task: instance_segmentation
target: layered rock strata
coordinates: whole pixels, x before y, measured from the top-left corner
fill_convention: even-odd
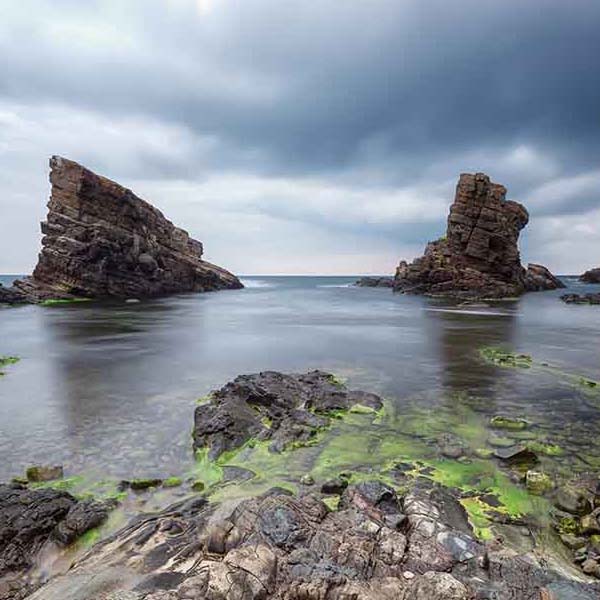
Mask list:
[[[566,288],[565,284],[557,277],[552,274],[545,266],[537,264],[529,263],[525,275],[525,286],[527,291],[541,291]]]
[[[528,289],[528,280],[525,269],[521,265],[518,244],[519,233],[528,224],[529,216],[524,206],[516,202],[506,200],[506,189],[501,185],[491,182],[488,176],[482,173],[472,174],[461,174],[448,218],[446,236],[427,245],[424,255],[410,263],[402,261],[396,271],[394,289],[400,292],[471,298],[497,298],[518,296]]]
[[[185,231],[175,226],[157,209],[117,183],[98,175],[70,160],[55,156],[50,159],[51,194],[46,221],[42,223],[42,248],[37,265],[31,277],[14,283],[13,293],[33,302],[51,299],[122,297],[148,297],[183,292],[199,292],[243,287],[238,278],[224,269],[202,260],[203,246]]]

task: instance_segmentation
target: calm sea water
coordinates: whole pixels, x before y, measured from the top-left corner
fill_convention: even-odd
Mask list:
[[[351,287],[354,277],[245,277],[245,290],[198,295],[184,295],[134,304],[96,303],[49,307],[30,306],[0,310],[0,355],[18,355],[22,361],[7,368],[0,382],[0,480],[19,474],[27,465],[37,462],[63,463],[68,473],[93,470],[115,477],[173,472],[192,461],[190,436],[195,400],[239,374],[270,369],[293,371],[322,368],[348,378],[349,385],[380,393],[402,410],[447,408],[462,398],[478,397],[488,411],[523,415],[544,422],[550,434],[568,429],[586,439],[586,452],[600,456],[600,408],[597,402],[555,373],[534,373],[496,367],[481,360],[478,350],[481,346],[501,345],[529,354],[567,372],[600,380],[600,308],[564,305],[558,298],[562,291],[529,294],[518,301],[460,308],[423,298],[395,295],[388,290]],[[587,290],[573,278],[566,280],[572,289]]]

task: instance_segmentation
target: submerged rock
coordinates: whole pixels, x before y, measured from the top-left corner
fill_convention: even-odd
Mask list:
[[[572,293],[570,294],[566,294],[561,296],[561,300],[566,303],[571,304],[581,304],[600,305],[600,293],[592,294],[593,293],[582,294],[584,295]]]
[[[63,467],[59,465],[53,466],[46,465],[44,466],[37,465],[27,468],[26,475],[27,480],[31,482],[45,482],[60,479],[62,479],[64,474]]]
[[[291,446],[313,443],[318,432],[330,424],[330,416],[337,411],[346,411],[358,404],[377,410],[384,405],[378,396],[364,392],[348,390],[330,374],[320,371],[291,375],[270,371],[255,374],[239,376],[219,390],[212,392],[208,403],[198,406],[195,411],[193,436],[195,449],[207,448],[210,458],[216,458],[226,451],[239,448],[253,438],[271,441],[270,450],[280,452]]]
[[[13,303],[22,301],[39,302],[51,299],[102,298],[107,297],[138,298],[182,292],[197,292],[244,287],[234,275],[202,259],[203,248],[201,243],[189,237],[188,233],[169,222],[158,209],[134,195],[131,191],[108,179],[97,175],[73,161],[55,156],[50,159],[50,179],[52,186],[47,218],[42,224],[42,250],[32,276],[14,283],[12,289],[0,291],[0,300]]]
[[[482,173],[460,175],[454,201],[450,208],[446,236],[427,245],[424,255],[409,264],[405,261],[400,262],[395,275],[394,289],[399,292],[468,298],[498,298],[518,296],[529,289],[553,289],[547,286],[560,284],[545,268],[538,265],[530,265],[529,276],[521,264],[518,246],[519,232],[528,224],[529,216],[527,210],[520,203],[505,200],[506,190],[502,185],[491,182],[488,176]]]
[[[600,267],[594,268],[587,271],[580,276],[580,281],[587,283],[596,284],[600,284]]]

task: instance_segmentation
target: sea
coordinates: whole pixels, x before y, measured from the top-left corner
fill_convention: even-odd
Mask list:
[[[542,430],[546,445],[562,449],[558,459],[566,469],[600,468],[600,401],[586,381],[600,381],[600,308],[566,304],[559,299],[564,290],[528,294],[515,301],[462,304],[392,293],[389,289],[355,287],[355,276],[245,276],[243,290],[201,294],[185,294],[135,303],[91,302],[70,305],[13,307],[0,309],[0,355],[20,357],[19,362],[2,368],[0,389],[0,482],[21,474],[29,464],[63,464],[67,475],[91,471],[115,478],[185,472],[194,458],[190,439],[197,400],[240,374],[271,370],[298,373],[317,368],[333,373],[350,387],[378,393],[405,419],[399,421],[414,434],[429,415],[438,419],[437,428],[423,428],[422,439],[431,431],[459,435],[472,410],[487,417],[499,414],[525,418]],[[532,368],[512,368],[487,361],[481,351],[491,347],[532,356]],[[585,292],[593,289],[568,276],[563,278],[570,292]],[[15,276],[1,276],[0,281],[8,285]],[[401,423],[393,435],[406,434]]]

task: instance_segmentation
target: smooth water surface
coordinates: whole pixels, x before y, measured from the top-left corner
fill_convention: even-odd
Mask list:
[[[35,462],[64,464],[67,473],[90,472],[124,478],[149,474],[166,475],[182,472],[192,460],[191,433],[195,400],[239,374],[264,370],[302,371],[319,367],[347,378],[350,386],[377,392],[395,404],[400,412],[458,408],[464,398],[476,398],[486,412],[517,414],[543,423],[550,436],[568,433],[574,454],[583,440],[587,461],[600,457],[600,409],[597,400],[557,373],[507,369],[483,362],[478,348],[495,344],[526,353],[565,372],[600,380],[600,307],[565,305],[558,298],[563,291],[528,294],[519,301],[457,307],[425,298],[395,295],[388,289],[352,288],[353,277],[247,277],[245,290],[173,297],[136,303],[87,303],[49,307],[33,306],[0,309],[0,355],[18,355],[22,361],[6,368],[0,384],[0,481],[23,472],[24,467]],[[574,279],[566,279],[573,291],[588,290]]]

